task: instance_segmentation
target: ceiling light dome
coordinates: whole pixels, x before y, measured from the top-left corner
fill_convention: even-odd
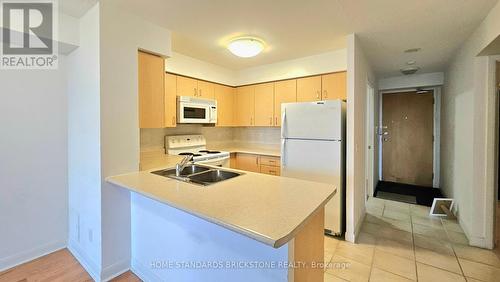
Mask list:
[[[248,37],[238,38],[233,40],[229,43],[227,48],[231,51],[230,52],[239,57],[247,58],[256,56],[263,51],[264,47],[264,43],[260,39]]]

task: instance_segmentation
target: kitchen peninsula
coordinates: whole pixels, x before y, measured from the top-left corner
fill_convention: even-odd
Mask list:
[[[206,186],[197,185],[153,174],[151,170],[110,177],[107,181],[117,186],[131,191],[131,232],[132,248],[131,263],[133,271],[143,279],[150,281],[323,281],[323,270],[320,265],[312,265],[323,261],[324,235],[324,206],[336,191],[336,187],[320,183],[228,169],[222,169],[241,173],[240,176]]]

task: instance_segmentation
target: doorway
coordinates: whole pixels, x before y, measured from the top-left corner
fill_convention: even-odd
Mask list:
[[[377,186],[376,197],[410,203],[430,206],[434,198],[442,196],[439,189],[435,189],[435,173],[438,154],[435,149],[437,125],[439,115],[435,103],[436,94],[434,89],[428,90],[415,90],[400,92],[382,93],[381,103],[382,127],[380,139],[381,143],[381,180]]]

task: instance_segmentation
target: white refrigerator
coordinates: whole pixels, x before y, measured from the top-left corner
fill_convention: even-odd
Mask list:
[[[295,178],[331,184],[337,188],[336,192],[325,208],[325,233],[338,236],[343,234],[345,223],[345,180],[345,154],[345,119],[346,103],[340,100],[282,104],[281,111],[282,124],[281,131],[281,170],[282,176]]]

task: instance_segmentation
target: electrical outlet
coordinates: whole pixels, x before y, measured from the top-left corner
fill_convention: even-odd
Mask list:
[[[93,231],[94,230],[90,229],[88,231],[88,236],[89,242],[91,242],[92,244],[93,240]]]

